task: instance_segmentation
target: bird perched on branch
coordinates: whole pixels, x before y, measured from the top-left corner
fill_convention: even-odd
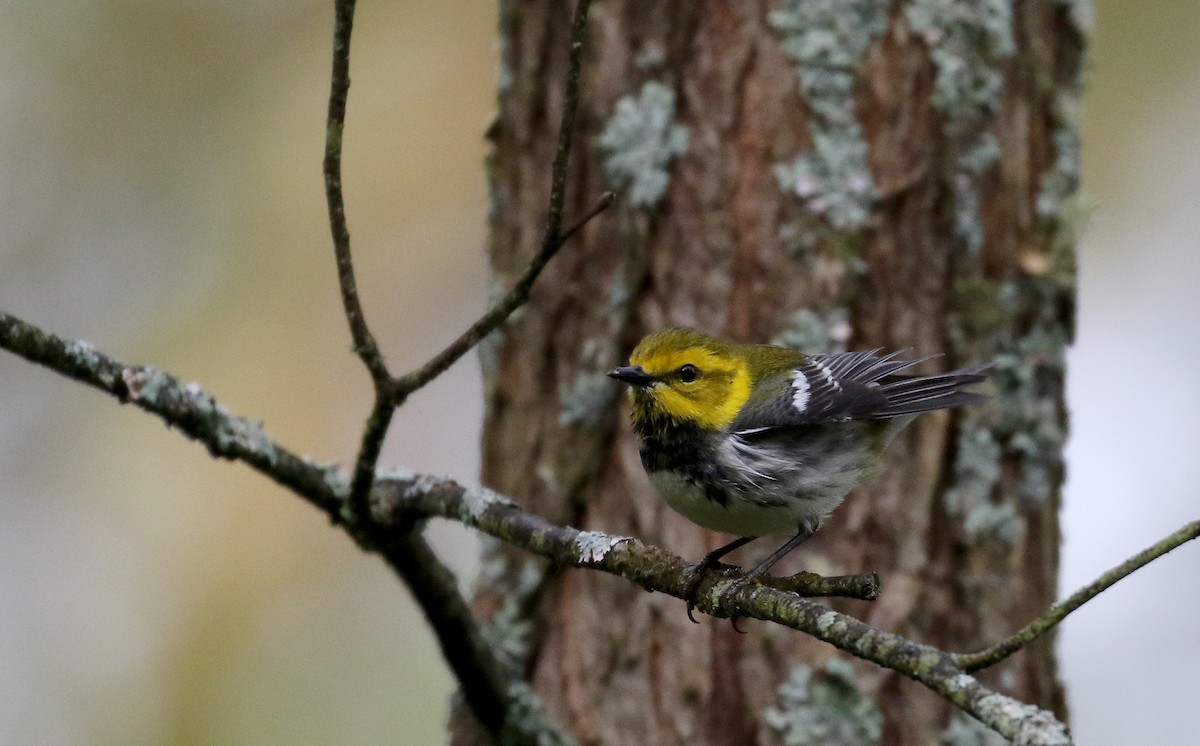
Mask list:
[[[880,355],[879,350],[809,355],[794,349],[768,345],[732,344],[688,328],[672,328],[646,336],[632,353],[629,364],[610,371],[608,375],[631,386],[632,417],[642,463],[659,494],[674,510],[700,526],[740,537],[709,553],[693,568],[687,599],[690,619],[701,578],[724,555],[763,535],[790,533],[790,540],[724,591],[723,598],[762,575],[815,532],[851,489],[880,474],[885,446],[917,413],[978,403],[987,397],[963,389],[986,379],[986,364],[935,375],[910,375],[903,372],[931,358],[899,359],[901,352]]]

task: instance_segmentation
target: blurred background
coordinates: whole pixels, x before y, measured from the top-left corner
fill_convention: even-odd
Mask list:
[[[320,174],[332,14],[326,0],[49,1],[4,4],[0,19],[0,307],[67,336],[86,339],[123,360],[157,365],[201,384],[240,414],[264,419],[268,433],[301,453],[347,462],[369,405],[369,381],[352,354],[336,291]],[[216,461],[145,414],[0,353],[0,744],[440,743],[451,683],[428,631],[395,578],[304,504],[246,468]],[[1071,438],[1061,595],[1199,514],[1200,336],[1192,323],[1200,299],[1200,2],[1171,0],[1148,5],[1099,0],[1083,125],[1085,189],[1095,208],[1080,250],[1080,326],[1070,366]],[[483,133],[493,109],[497,62],[493,2],[412,1],[362,4],[357,16],[345,158],[348,215],[367,313],[396,370],[421,362],[482,309],[486,289]],[[1187,546],[1104,594],[1065,623],[1060,642],[1074,728],[1080,744],[1185,743],[1200,731],[1200,637],[1199,546]],[[398,416],[382,462],[474,480],[481,404],[478,370],[469,358],[417,397]],[[434,538],[467,583],[474,572],[478,542],[464,530],[438,525]]]

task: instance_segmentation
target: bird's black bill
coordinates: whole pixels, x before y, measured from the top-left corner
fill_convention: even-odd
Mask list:
[[[647,386],[651,384],[655,381],[654,377],[647,373],[640,366],[622,366],[609,371],[607,375],[612,378],[634,386]]]

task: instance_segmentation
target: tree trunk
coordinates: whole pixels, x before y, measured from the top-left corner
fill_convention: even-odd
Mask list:
[[[969,650],[1007,634],[1050,604],[1055,597],[1065,422],[1063,350],[1071,335],[1074,269],[1068,210],[1077,175],[1076,133],[1069,116],[1077,94],[1082,38],[1071,2],[796,0],[772,2],[604,0],[593,4],[566,218],[581,212],[605,189],[618,189],[618,206],[594,221],[554,260],[518,318],[481,349],[487,387],[483,477],[486,483],[553,521],[638,537],[694,560],[731,537],[701,530],[659,501],[640,467],[620,386],[604,377],[646,332],[680,323],[740,341],[777,341],[805,348],[913,348],[915,355],[946,352],[922,371],[993,360],[994,399],[967,411],[924,415],[890,446],[886,476],[852,494],[818,534],[775,571],[880,572],[884,589],[879,601],[833,604],[875,625],[949,650]],[[543,567],[519,552],[489,546],[477,605],[552,717],[585,744],[864,743],[934,744],[951,727],[951,707],[916,684],[787,629],[750,621],[743,637],[722,620],[687,621],[682,603],[600,573]],[[491,259],[497,286],[507,286],[538,244],[556,134],[572,3],[529,0],[501,3],[501,84],[491,164]],[[982,676],[1001,691],[1066,715],[1049,636]],[[772,536],[730,556],[746,567],[784,541]]]

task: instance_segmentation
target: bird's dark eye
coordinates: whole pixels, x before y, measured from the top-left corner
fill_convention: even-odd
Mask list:
[[[686,383],[694,382],[699,376],[699,371],[695,365],[687,364],[679,368],[678,373],[681,382]]]

